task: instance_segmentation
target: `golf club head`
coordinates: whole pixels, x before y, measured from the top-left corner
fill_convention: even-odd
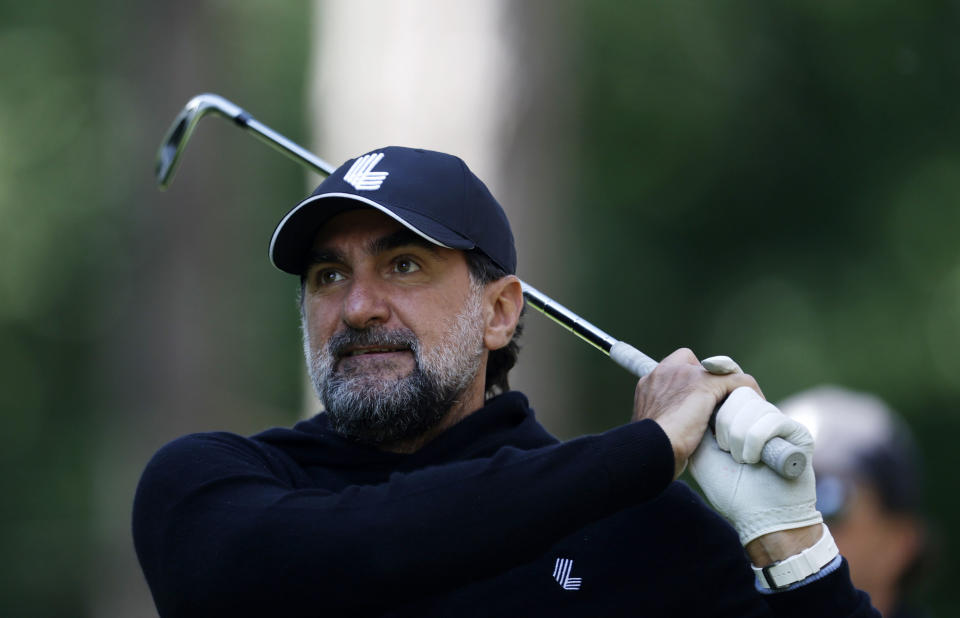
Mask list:
[[[160,189],[166,189],[171,181],[182,153],[200,119],[209,113],[215,113],[234,120],[240,120],[245,113],[243,109],[215,94],[205,93],[193,97],[175,119],[162,142],[157,154],[155,169],[156,178]]]

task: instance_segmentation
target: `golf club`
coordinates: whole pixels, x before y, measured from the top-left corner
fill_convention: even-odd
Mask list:
[[[177,116],[161,144],[156,160],[156,177],[161,190],[169,186],[185,147],[200,119],[211,113],[233,121],[262,141],[299,163],[324,176],[331,175],[335,167],[254,119],[249,113],[233,103],[215,94],[206,93],[194,96]],[[525,282],[521,281],[524,296],[529,304],[568,330],[606,354],[618,364],[639,378],[651,373],[658,363],[632,346],[613,337],[572,312]],[[761,460],[784,478],[796,479],[807,466],[807,458],[801,449],[781,438],[775,437],[764,445]],[[733,361],[724,357],[715,357],[704,361],[705,368],[713,374],[725,374],[740,370]]]

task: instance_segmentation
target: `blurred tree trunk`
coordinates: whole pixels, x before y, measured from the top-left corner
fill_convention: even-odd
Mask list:
[[[553,266],[569,258],[569,232],[565,223],[569,174],[573,157],[567,145],[572,133],[570,90],[563,81],[567,65],[563,3],[494,1],[469,3],[425,0],[370,5],[346,0],[322,0],[317,3],[310,107],[316,151],[335,164],[374,148],[391,145],[422,147],[457,154],[482,178],[507,211],[517,241],[520,277],[560,299],[568,286],[564,268]],[[511,386],[528,394],[542,421],[557,434],[570,435],[577,425],[569,405],[575,384],[565,358],[570,347],[579,345],[566,333],[530,309],[527,316],[520,363],[511,375]],[[308,413],[318,404],[310,397]]]
[[[125,54],[117,78],[126,88],[103,92],[101,112],[106,119],[118,119],[117,133],[104,135],[106,158],[115,166],[102,174],[108,184],[135,171],[138,178],[117,188],[125,231],[111,258],[116,279],[108,284],[100,301],[104,338],[98,389],[103,402],[94,468],[98,563],[91,581],[93,615],[123,617],[156,615],[133,551],[129,532],[131,503],[140,472],[152,453],[174,437],[198,431],[223,430],[246,434],[296,420],[300,361],[295,305],[296,280],[277,272],[265,259],[271,228],[300,195],[300,168],[214,115],[201,122],[184,154],[175,180],[167,192],[159,192],[152,176],[153,156],[171,122],[192,96],[209,90],[226,96],[285,133],[300,126],[283,120],[297,115],[305,52],[289,42],[306,40],[290,23],[304,23],[304,6],[270,13],[265,24],[252,4],[236,8],[177,0],[160,4],[136,4],[126,7],[126,22],[150,25],[113,44]],[[244,58],[230,46],[241,40],[247,54],[257,55],[268,80],[242,73]]]
[[[167,194],[147,188],[131,206],[132,234],[130,270],[135,274],[112,291],[108,304],[117,307],[108,343],[104,375],[110,378],[105,387],[114,414],[105,419],[105,439],[114,445],[101,453],[95,473],[100,532],[100,567],[93,593],[93,615],[111,617],[156,615],[128,538],[115,532],[129,525],[130,503],[123,509],[120,500],[130,501],[141,467],[123,466],[121,462],[145,462],[157,447],[154,436],[175,436],[211,426],[218,410],[234,418],[221,418],[220,428],[234,427],[245,410],[216,404],[216,383],[208,378],[211,367],[222,361],[216,349],[222,345],[209,335],[219,286],[211,283],[210,256],[227,250],[227,235],[217,232],[216,204],[222,202],[227,160],[212,140],[204,139],[205,127],[201,126],[189,147],[181,172]],[[213,39],[203,34],[212,27],[192,2],[177,0],[160,5],[140,4],[141,18],[155,25],[148,34],[158,40],[129,42],[131,65],[154,76],[149,82],[137,79],[129,102],[144,125],[155,129],[141,132],[138,147],[146,154],[158,145],[165,127],[192,94],[189,84],[210,82]],[[126,490],[119,495],[110,491],[118,486]],[[165,53],[142,53],[162,49]]]

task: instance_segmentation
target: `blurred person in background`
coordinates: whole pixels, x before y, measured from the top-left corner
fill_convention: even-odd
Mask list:
[[[927,529],[921,512],[922,478],[920,460],[911,432],[902,418],[876,396],[833,386],[820,386],[793,395],[780,404],[781,410],[807,426],[816,440],[814,463],[817,492],[817,507],[828,523],[842,554],[849,560],[854,584],[869,594],[875,607],[889,618],[909,618],[928,615],[905,602],[927,557]]]

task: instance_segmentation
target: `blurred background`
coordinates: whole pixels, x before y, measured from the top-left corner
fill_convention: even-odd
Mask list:
[[[199,92],[216,92],[333,163],[390,143],[438,148],[462,155],[503,203],[515,225],[522,277],[604,329],[658,358],[686,345],[702,356],[729,354],[758,379],[771,401],[825,381],[876,393],[899,411],[914,432],[926,473],[924,508],[938,528],[938,554],[957,555],[960,538],[948,527],[955,509],[955,439],[960,429],[960,207],[960,43],[960,3],[925,1],[860,5],[827,2],[641,3],[530,0],[475,3],[306,1],[0,2],[0,408],[2,415],[0,534],[0,616],[155,616],[129,537],[130,508],[138,475],[155,449],[180,434],[217,429],[246,433],[293,422],[316,409],[304,386],[295,280],[271,267],[265,252],[274,225],[318,180],[221,119],[201,121],[170,190],[158,192],[152,175],[155,150],[177,112]],[[563,438],[602,430],[628,421],[635,380],[591,348],[532,311],[514,387],[527,391],[546,426]],[[956,565],[944,560],[916,594],[935,615],[951,616]]]

